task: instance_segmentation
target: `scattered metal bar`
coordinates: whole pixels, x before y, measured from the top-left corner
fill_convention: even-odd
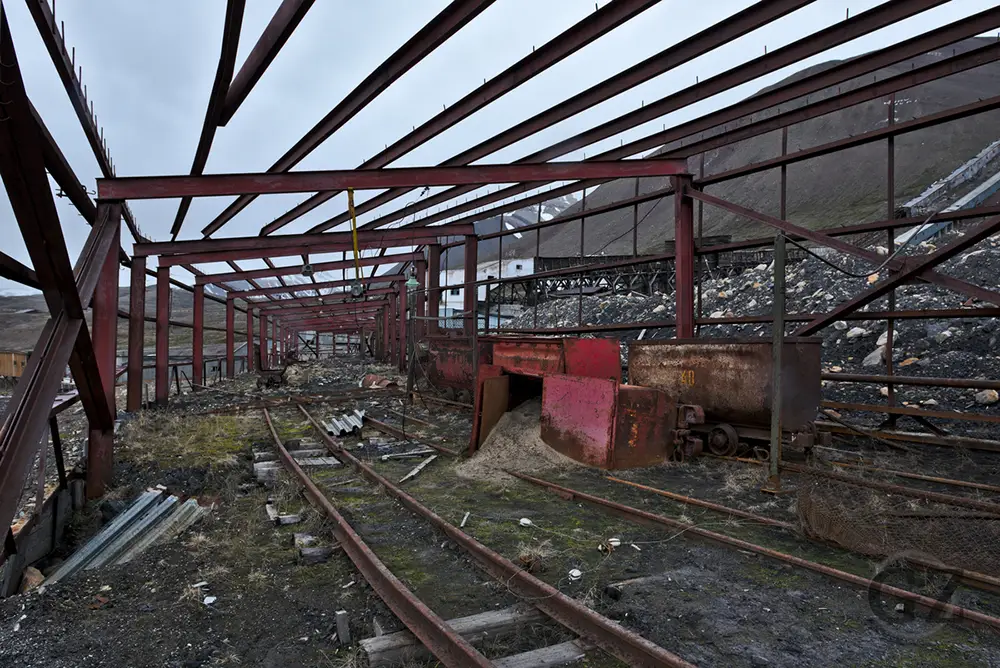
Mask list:
[[[952,411],[938,411],[914,408],[906,406],[889,406],[828,401],[821,401],[821,407],[830,409],[879,413],[894,415],[902,415],[914,417],[984,422],[995,423],[1000,423],[1000,416]]]
[[[893,383],[899,385],[942,387],[969,389],[991,389],[1000,390],[1000,381],[993,380],[932,377],[872,375],[841,373],[822,373],[820,379],[828,381],[879,384]]]
[[[453,457],[459,457],[460,453],[441,445],[423,439],[407,433],[403,430],[370,417],[368,417],[365,424],[372,427],[381,432],[404,441],[413,441],[421,444]],[[300,404],[300,410],[304,410]]]
[[[958,436],[941,436],[923,433],[888,430],[874,430],[864,433],[868,437],[889,441],[897,441],[995,452],[1000,452],[1000,441]],[[858,430],[842,426],[833,422],[817,421],[816,426],[833,433],[856,436]]]
[[[413,478],[417,475],[428,465],[440,456],[437,454],[433,454],[421,462],[398,481],[401,483]]]

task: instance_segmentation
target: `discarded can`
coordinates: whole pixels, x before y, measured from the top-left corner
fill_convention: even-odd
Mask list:
[[[582,571],[574,568],[569,571],[568,576],[570,581],[573,582],[579,581],[582,577]]]

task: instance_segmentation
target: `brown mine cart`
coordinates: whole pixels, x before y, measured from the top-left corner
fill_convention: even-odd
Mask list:
[[[658,341],[637,341],[629,343],[628,358],[629,379],[632,384],[660,389],[681,403],[701,406],[705,413],[705,423],[691,428],[704,434],[706,447],[714,454],[732,455],[742,448],[749,450],[757,442],[769,440],[773,393],[772,380],[772,342],[760,339],[678,339]],[[805,450],[818,443],[829,443],[829,433],[817,433],[815,422],[821,399],[821,337],[789,337],[784,340],[781,365],[781,424],[784,443],[798,450]]]

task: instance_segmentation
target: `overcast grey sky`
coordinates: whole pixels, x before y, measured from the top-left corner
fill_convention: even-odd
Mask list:
[[[76,48],[76,57],[120,175],[188,173],[219,56],[225,0],[57,0],[57,19],[65,21],[67,44]],[[206,172],[264,171],[372,70],[447,4],[446,0],[318,0],[228,126],[218,131]],[[351,169],[531,51],[595,10],[594,0],[500,0],[412,70],[299,165],[299,169]],[[664,1],[398,161],[395,166],[429,165],[436,163],[632,65],[752,4],[751,0]],[[678,90],[808,34],[881,3],[874,0],[818,0],[806,8],[489,157],[484,162],[507,162]],[[5,2],[28,93],[82,181],[91,189],[100,171],[24,3]],[[591,154],[733,102],[808,65],[880,48],[995,5],[995,0],[953,0],[947,4],[749,84],[732,90],[585,149]],[[301,200],[303,195],[261,197],[215,236],[250,235]],[[156,241],[168,238],[177,200],[132,202],[141,229]],[[280,0],[246,0],[237,70],[278,5]],[[226,206],[230,198],[195,199],[180,238],[199,238],[201,228]],[[57,201],[71,255],[78,255],[89,229],[64,198]],[[3,251],[29,264],[5,194],[0,199]],[[297,233],[343,210],[346,200],[339,196],[280,232]],[[18,285],[0,279],[0,291],[25,291]],[[123,230],[123,244],[130,251],[132,238]],[[187,282],[191,275],[180,269],[176,276]],[[263,263],[245,262],[245,268],[263,267]],[[403,197],[386,210],[411,200]]]

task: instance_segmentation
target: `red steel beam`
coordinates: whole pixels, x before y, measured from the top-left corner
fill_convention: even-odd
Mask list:
[[[531,52],[519,61],[469,93],[460,100],[360,165],[358,169],[375,169],[387,166],[523,84],[656,4],[660,0],[615,0],[598,9],[562,33]],[[262,229],[261,234],[270,234],[336,196],[341,191],[326,191],[312,196]],[[801,0],[769,0],[764,4],[801,5],[808,3]],[[469,160],[452,164],[467,164],[473,161]]]
[[[229,298],[226,303],[226,374],[229,379],[235,376],[234,362],[235,364],[235,311],[233,298]]]
[[[226,92],[218,122],[218,126],[225,126],[233,116],[297,27],[313,4],[315,0],[283,0],[228,88]]]
[[[320,235],[310,235],[315,240],[300,246],[263,250],[250,249],[161,256],[159,260],[159,266],[173,266],[184,263],[191,264],[214,263],[223,262],[232,263],[237,260],[262,259],[262,255],[266,253],[270,258],[286,257],[337,252],[348,254],[355,247],[349,243],[325,243]],[[438,242],[438,236],[426,235],[407,242],[399,242],[391,241],[384,243],[373,241],[359,242],[357,246],[360,251],[396,249],[408,249],[414,246],[421,246]],[[252,281],[247,281],[256,288],[261,288]]]
[[[204,296],[205,290],[204,285],[197,285],[193,297],[193,321],[192,344],[192,382],[196,385],[204,384],[203,374],[204,356]]]
[[[135,243],[132,252],[137,256],[160,255],[160,256],[215,252],[255,250],[261,251],[260,257],[267,257],[269,251],[300,247],[311,244],[350,244],[354,241],[351,232],[335,232],[318,236],[314,234],[303,234],[262,237],[243,237],[162,242]],[[387,244],[393,242],[422,241],[429,236],[456,236],[475,234],[475,227],[471,225],[448,225],[423,228],[405,228],[358,231],[357,236],[359,244]],[[305,252],[321,252],[320,249]]]
[[[690,185],[691,181],[690,177],[673,177],[675,191],[680,194],[674,196],[675,260],[675,290],[676,338],[687,339],[695,336],[694,322],[695,315],[694,304],[695,283],[694,278],[694,244],[693,201],[688,193],[691,189]]]
[[[204,274],[196,277],[196,284],[213,284],[252,279],[258,279],[301,274],[301,265],[296,266],[280,267],[276,269],[265,269],[215,274]],[[358,260],[361,267],[399,262],[404,263],[414,261],[422,257],[422,253],[415,252],[374,257],[363,257]],[[355,261],[351,259],[312,264],[314,272],[328,271],[351,268],[355,266]]]
[[[178,197],[204,197],[249,194],[279,194],[348,188],[365,189],[473,184],[480,185],[498,183],[587,179],[606,179],[669,176],[686,173],[686,160],[645,160],[618,161],[550,162],[478,165],[457,167],[409,167],[374,170],[301,171],[278,174],[233,174],[150,176],[107,178],[97,179],[100,199],[156,199]]]
[[[266,312],[265,315],[273,317],[292,318],[313,315],[348,316],[352,317],[357,314],[368,313],[381,309],[384,305],[382,301],[373,301],[357,305],[353,304],[327,305],[299,305]]]
[[[341,307],[356,306],[370,303],[370,300],[357,301],[351,298],[349,294],[342,297],[327,296],[319,299],[312,297],[302,297],[275,301],[259,308],[260,312],[271,314],[277,311],[287,312],[293,309],[303,306],[315,307],[319,309],[327,307]],[[377,297],[395,293],[396,287],[392,287],[369,291],[367,297]]]
[[[296,165],[364,108],[382,92],[433,51],[492,4],[494,0],[454,0],[368,76],[289,150],[267,170],[271,174],[286,172]],[[214,220],[201,231],[206,236],[211,235],[254,200],[255,194],[241,197],[232,203]]]
[[[202,174],[206,165],[222,113],[223,106],[234,70],[246,0],[228,0],[222,37],[221,50],[201,132],[190,172],[192,176]],[[183,197],[170,230],[172,240],[177,238],[192,201],[192,197]]]
[[[0,277],[4,278],[35,289],[41,289],[41,285],[38,281],[35,271],[13,258],[0,251]]]
[[[860,295],[840,305],[828,314],[819,317],[796,330],[794,336],[805,336],[810,335],[838,319],[843,314],[853,312],[877,299],[901,284],[919,277],[926,277],[930,270],[996,233],[1000,228],[1000,215],[985,221],[952,243],[926,255],[906,258],[903,268],[876,284]]]
[[[109,219],[113,234],[102,263],[92,302],[93,354],[101,375],[99,379],[111,416],[116,416],[115,373],[117,362],[117,338],[119,286],[118,252],[120,247],[121,204],[117,202],[100,202],[98,218]],[[92,424],[88,432],[87,464],[86,469],[86,494],[89,499],[102,497],[113,476],[113,428]]]
[[[445,161],[441,165],[459,165],[470,164],[590,108],[715,49],[812,2],[812,0],[764,0],[725,19],[707,29],[672,46],[620,73],[512,127]],[[312,200],[317,199],[316,205],[326,200],[318,196],[303,203],[262,229],[262,233],[271,233],[311,209]],[[357,206],[357,213],[368,212],[401,196],[408,191],[395,190],[375,196]],[[346,212],[308,230],[312,232],[324,231],[349,220]],[[401,156],[387,150],[364,165],[382,167]],[[568,35],[564,33],[543,47],[567,41]]]
[[[939,0],[904,0],[899,2],[885,3],[826,29],[633,111],[526,157],[522,161],[549,160],[569,153],[754,79],[943,3]],[[596,155],[591,160],[620,159],[710,130],[720,125],[824,89],[955,42],[990,30],[1000,22],[1000,8],[988,10],[859,58],[849,60],[827,69],[758,94],[720,110]],[[535,188],[537,184],[517,184],[467,201],[416,221],[410,225],[431,224]],[[475,188],[452,188],[363,224],[364,228],[390,223],[468,192]],[[601,184],[600,180],[576,184],[575,190]],[[547,194],[554,196],[564,188]]]
[[[128,368],[127,377],[127,392],[126,409],[130,412],[136,412],[141,409],[143,397],[142,389],[143,385],[145,308],[146,276],[146,257],[137,257],[132,259],[129,301]]]
[[[244,298],[269,295],[291,294],[294,298],[296,292],[312,291],[353,285],[357,281],[351,280],[337,280],[305,284],[294,284],[253,290],[233,291],[228,295],[234,298]],[[381,283],[390,283],[400,281],[405,281],[407,277],[402,275],[386,275],[362,280],[366,286]]]
[[[154,378],[155,400],[158,405],[165,406],[168,400],[169,388],[168,368],[169,364],[169,324],[171,293],[169,279],[169,267],[157,267],[155,311],[156,315],[155,334],[155,365]]]

